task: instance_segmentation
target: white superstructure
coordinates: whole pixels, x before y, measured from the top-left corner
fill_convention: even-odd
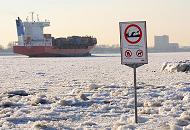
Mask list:
[[[52,39],[50,34],[43,34],[43,28],[46,27],[50,26],[50,22],[48,21],[43,21],[45,22],[39,21],[39,18],[37,18],[37,21],[34,21],[33,18],[33,12],[32,15],[32,21],[28,21],[28,20],[24,22],[23,23],[19,17],[17,21],[16,19],[17,25],[18,41],[18,45],[19,45],[23,46],[21,45],[36,46],[43,46],[41,45],[47,46],[51,46],[52,44]]]

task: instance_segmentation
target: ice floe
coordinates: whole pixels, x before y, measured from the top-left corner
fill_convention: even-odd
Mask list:
[[[138,125],[134,120],[134,99],[133,76],[133,69],[120,65],[120,56],[109,57],[67,58],[52,58],[0,57],[0,93],[0,129],[43,129],[52,130],[56,129],[75,130],[97,130],[101,129],[108,130],[190,130],[190,94],[190,81],[187,64],[188,64],[189,53],[175,53],[173,54],[150,54],[150,63],[137,69],[138,119]],[[163,71],[159,70],[163,62],[167,62],[162,67]],[[186,61],[184,62],[175,62],[176,61]],[[166,61],[172,61],[171,64]],[[186,73],[179,73],[181,72],[188,72]],[[168,71],[173,73],[168,73]]]

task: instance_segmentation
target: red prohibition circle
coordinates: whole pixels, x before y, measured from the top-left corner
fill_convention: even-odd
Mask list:
[[[130,50],[126,50],[125,52],[125,56],[129,58],[130,57],[132,56],[132,52]]]
[[[142,57],[143,55],[143,50],[137,50],[136,54],[138,57]]]
[[[134,24],[129,24],[131,25],[127,26],[126,30],[125,28],[124,36],[127,41],[132,44],[136,44],[137,43],[141,40],[142,36],[142,31],[140,27],[138,25]],[[126,36],[128,29],[131,27],[136,27],[140,32],[140,37],[135,41],[130,41],[127,36],[127,34]]]

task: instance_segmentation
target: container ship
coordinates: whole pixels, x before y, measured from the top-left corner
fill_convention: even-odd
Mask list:
[[[26,55],[30,57],[54,57],[75,56],[89,56],[91,55],[90,51],[94,48],[97,43],[97,39],[91,36],[72,36],[64,38],[65,37],[55,38],[50,35],[52,34],[44,34],[43,31],[44,27],[46,27],[50,26],[50,22],[46,20],[44,21],[39,21],[39,19],[37,16],[37,21],[33,21],[33,13],[32,15],[32,20],[30,21],[29,22],[28,17],[25,22],[21,22],[23,21],[18,17],[18,19],[16,19],[16,23],[18,39],[18,43],[17,44],[13,46],[13,52],[19,54]]]

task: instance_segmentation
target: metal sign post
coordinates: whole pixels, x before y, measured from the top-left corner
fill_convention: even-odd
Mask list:
[[[137,106],[137,94],[136,75],[136,68],[137,68],[145,64],[148,64],[147,44],[146,23],[145,21],[144,21],[136,21],[132,22],[120,22],[120,40],[121,58],[121,63],[122,65],[126,65],[134,69],[134,86],[135,110],[135,123],[138,123]]]
[[[138,119],[137,106],[137,87],[136,80],[137,82],[136,77],[136,73],[137,75],[136,70],[137,68],[143,65],[144,64],[126,64],[126,66],[128,66],[132,68],[133,68],[134,74],[134,97],[135,105],[134,103],[135,115],[135,123],[138,123]]]
[[[138,119],[137,116],[138,118],[137,111],[137,92],[136,79],[136,66],[135,63],[133,68],[134,70],[134,88],[135,102],[135,123],[138,123]]]

